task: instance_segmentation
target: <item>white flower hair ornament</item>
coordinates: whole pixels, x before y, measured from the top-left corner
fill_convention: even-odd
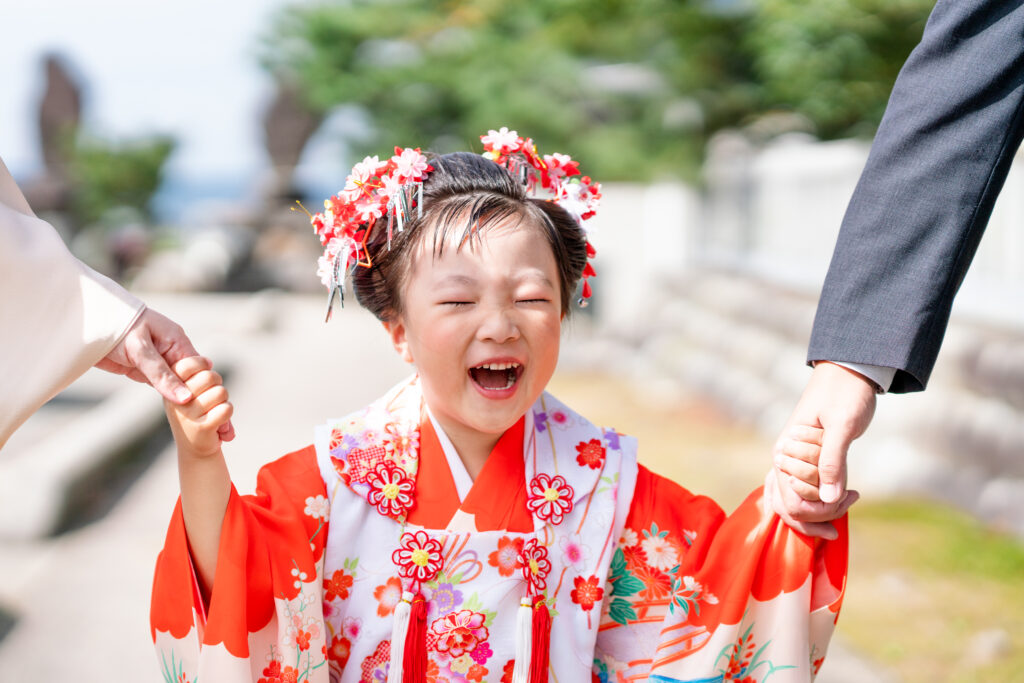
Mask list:
[[[324,212],[309,215],[312,225],[324,248],[324,253],[318,260],[318,275],[328,291],[326,320],[330,320],[332,308],[336,297],[344,304],[344,280],[347,273],[357,267],[372,267],[372,260],[366,248],[367,241],[379,218],[387,217],[386,229],[389,248],[394,230],[402,231],[413,210],[422,215],[423,181],[433,169],[420,148],[395,148],[394,156],[382,161],[376,156],[365,158],[354,166],[342,190],[324,201]],[[483,156],[502,166],[533,195],[538,184],[549,193],[548,200],[560,205],[578,222],[586,235],[585,221],[594,215],[601,199],[600,184],[579,173],[578,162],[563,154],[539,155],[532,139],[520,137],[516,131],[503,127],[480,137],[484,147]],[[590,262],[597,253],[587,239],[588,261],[582,274],[583,284],[579,305],[584,308],[592,293],[588,279],[596,274]]]

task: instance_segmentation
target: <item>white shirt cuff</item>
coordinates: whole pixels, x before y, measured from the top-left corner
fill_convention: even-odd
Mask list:
[[[878,388],[876,393],[883,394],[888,393],[896,372],[895,368],[867,364],[836,361],[828,361],[856,372],[876,384]]]

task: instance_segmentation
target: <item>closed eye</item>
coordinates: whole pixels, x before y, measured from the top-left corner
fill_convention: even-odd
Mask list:
[[[468,301],[445,301],[440,303],[447,306],[458,307],[471,305],[474,302]]]

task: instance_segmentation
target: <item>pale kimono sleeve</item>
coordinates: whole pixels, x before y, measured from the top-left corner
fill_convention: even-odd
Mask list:
[[[827,542],[805,537],[763,510],[761,488],[753,493],[728,517],[716,504],[642,468],[632,508],[611,564],[595,656],[594,673],[603,683],[644,679],[690,683],[727,680],[780,683],[812,681],[822,663],[844,595],[847,561],[846,517],[835,522],[840,538]]]
[[[216,570],[208,606],[204,604],[192,563],[179,500],[174,512],[163,551],[157,560],[151,608],[151,631],[164,681],[193,683],[198,680],[222,683],[249,683],[263,678],[319,682],[328,681],[322,601],[323,587],[322,571],[324,544],[328,532],[329,505],[312,446],[279,459],[260,470],[255,496],[239,496],[233,487],[222,527]]]
[[[112,281],[85,266],[68,251],[58,234],[49,224],[35,217],[7,169],[0,160],[0,388],[0,448],[16,428],[44,403],[110,352],[132,325],[144,308],[142,302]]]

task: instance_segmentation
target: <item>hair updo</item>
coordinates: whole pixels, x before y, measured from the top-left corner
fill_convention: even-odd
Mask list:
[[[460,248],[489,226],[514,217],[540,228],[552,250],[558,271],[561,310],[568,314],[571,299],[587,262],[586,236],[574,218],[556,203],[527,196],[526,188],[497,163],[473,153],[458,152],[430,158],[433,169],[423,181],[422,217],[414,208],[401,233],[394,229],[389,249],[387,235],[387,217],[379,219],[371,231],[366,246],[372,267],[355,266],[353,273],[353,286],[358,302],[381,320],[386,321],[402,313],[401,295],[411,267],[411,251],[424,236],[424,230],[433,228],[432,251],[439,256],[453,231],[460,230],[457,243]]]

